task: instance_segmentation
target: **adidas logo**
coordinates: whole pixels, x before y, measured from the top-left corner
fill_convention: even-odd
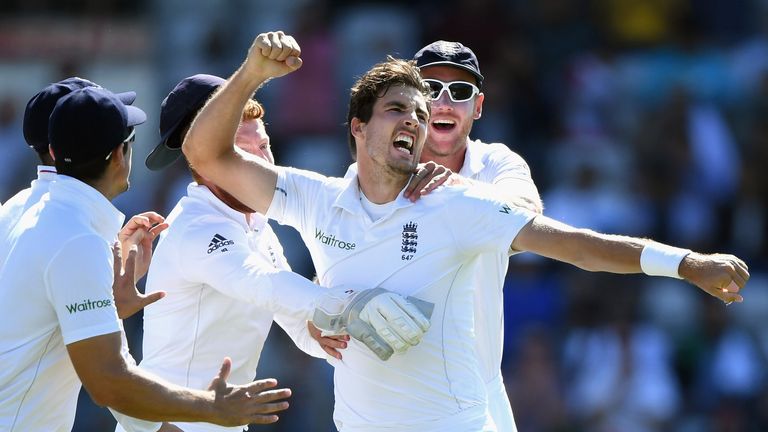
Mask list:
[[[207,254],[210,254],[219,249],[226,246],[233,245],[234,241],[227,239],[219,234],[215,234],[208,246]],[[227,250],[225,247],[222,251],[223,252]]]

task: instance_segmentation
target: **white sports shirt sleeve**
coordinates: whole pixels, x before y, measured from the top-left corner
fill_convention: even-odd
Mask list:
[[[103,239],[94,234],[90,234],[73,239],[64,246],[50,264],[45,274],[50,301],[56,311],[64,343],[69,344],[92,337],[121,331],[112,295],[113,273],[113,256]],[[83,263],[87,263],[87,268],[82,268]]]
[[[194,281],[208,285],[230,297],[242,300],[279,314],[300,317],[306,320],[311,318],[317,296],[322,293],[321,288],[299,275],[289,271],[275,269],[263,256],[253,253],[246,243],[248,239],[233,225],[216,224],[216,230],[204,229],[195,225],[188,226],[183,235],[183,242],[179,250],[186,253],[181,271]],[[211,241],[215,235],[219,235],[223,240],[212,246]],[[207,224],[207,219],[201,219],[198,224]]]
[[[477,256],[470,264],[473,268],[475,291],[475,331],[476,347],[481,373],[487,387],[490,413],[499,430],[514,432],[516,428],[511,407],[502,378],[501,369],[504,341],[504,307],[503,290],[509,262],[508,253],[485,253]],[[531,176],[530,168],[523,158],[503,144],[497,143],[487,144],[477,140],[470,140],[466,150],[464,163],[459,172],[460,175],[476,181],[502,188],[504,192],[524,199],[532,203],[540,203],[541,199]]]

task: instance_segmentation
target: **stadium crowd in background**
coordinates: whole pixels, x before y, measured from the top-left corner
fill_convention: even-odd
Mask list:
[[[613,412],[628,430],[763,430],[768,428],[767,333],[760,320],[768,311],[765,270],[768,266],[768,146],[765,120],[768,115],[768,8],[760,1],[716,2],[540,1],[438,1],[364,3],[310,0],[278,2],[238,2],[236,7],[219,8],[217,2],[143,1],[78,2],[65,14],[59,2],[4,2],[1,8],[6,30],[45,16],[72,30],[84,22],[129,22],[152,37],[140,62],[147,62],[149,93],[136,102],[158,124],[150,110],[182,77],[201,72],[226,76],[238,63],[255,30],[285,27],[301,39],[306,68],[303,72],[269,83],[262,89],[277,162],[341,176],[351,160],[336,147],[346,132],[341,125],[350,81],[387,54],[409,57],[426,43],[439,39],[461,41],[477,53],[484,75],[484,116],[473,125],[473,137],[507,144],[528,161],[548,215],[578,226],[645,236],[702,251],[729,250],[746,259],[753,275],[743,304],[728,307],[672,287],[677,281],[587,274],[524,254],[512,259],[505,289],[504,378],[520,430],[595,429],[614,421],[601,413]],[[106,52],[103,62],[93,63],[99,56],[70,57],[53,64],[54,54],[27,58],[0,46],[0,69],[5,77],[0,112],[0,202],[27,185],[34,176],[35,154],[24,148],[21,126],[24,99],[48,83],[74,75],[94,77],[106,61],[125,66]],[[281,420],[280,430],[330,430],[329,367],[293,351],[278,332],[262,353],[263,373],[292,379],[282,385],[314,380],[318,384],[293,397],[292,408],[303,415]],[[125,214],[152,207],[166,215],[189,180],[182,163],[157,176],[135,168],[133,190],[116,203]],[[313,269],[294,232],[275,227],[292,268],[311,278]],[[88,406],[84,398],[75,430],[94,430],[112,417]],[[134,149],[139,159],[148,154],[158,135],[146,133]],[[45,62],[45,74],[14,74],[19,64]],[[140,321],[128,321],[132,347],[140,347]],[[620,306],[598,294],[607,287],[623,292]],[[596,357],[609,364],[597,380],[590,372]],[[11,85],[33,81],[34,91],[14,95]],[[549,403],[531,403],[531,394]]]

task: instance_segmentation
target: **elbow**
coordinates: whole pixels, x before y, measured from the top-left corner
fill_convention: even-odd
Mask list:
[[[127,370],[116,365],[114,368],[104,370],[88,382],[83,381],[83,386],[86,390],[94,403],[101,407],[108,407],[120,410],[121,401],[125,399],[122,393],[124,390],[122,383],[126,380]]]
[[[190,139],[188,134],[183,140],[181,150],[190,165],[194,166],[198,166],[202,163],[204,159],[203,155],[200,154],[202,150],[201,146],[196,143],[194,139]]]
[[[539,215],[543,215],[543,203],[540,199],[536,199],[531,201],[531,210]]]
[[[114,407],[119,403],[118,399],[119,395],[119,389],[114,389],[109,383],[104,383],[96,386],[86,387],[86,389],[93,402],[100,407]]]

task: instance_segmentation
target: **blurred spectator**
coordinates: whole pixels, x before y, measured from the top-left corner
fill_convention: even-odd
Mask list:
[[[594,288],[612,291],[610,304],[601,298],[594,304],[599,307],[591,312],[598,315],[598,325],[587,327],[577,327],[570,329],[565,341],[564,360],[568,406],[571,414],[585,430],[594,431],[651,432],[667,428],[673,419],[680,402],[680,392],[672,367],[669,342],[661,331],[650,323],[637,320],[633,292],[637,287],[617,285],[615,278],[605,277]],[[621,290],[623,295],[617,295],[616,290]]]
[[[39,163],[36,153],[29,148],[24,139],[22,131],[22,115],[24,104],[12,97],[0,97],[0,143],[2,151],[2,156],[0,166],[0,202],[4,202],[20,190],[27,187],[36,174],[35,166]]]
[[[388,54],[409,58],[419,46],[437,39],[458,40],[472,47],[483,61],[485,102],[483,118],[474,124],[473,135],[507,143],[527,160],[544,200],[546,215],[583,226],[647,236],[707,251],[729,251],[746,257],[754,276],[745,289],[746,304],[730,306],[722,317],[712,317],[724,307],[701,300],[678,281],[654,278],[619,282],[636,288],[626,299],[638,299],[633,321],[621,323],[600,300],[600,290],[617,288],[610,279],[523,255],[514,256],[505,286],[505,370],[521,432],[544,430],[596,430],[614,417],[633,422],[632,408],[646,404],[634,380],[647,373],[660,382],[662,398],[681,391],[684,401],[671,411],[647,416],[663,419],[656,430],[691,432],[768,430],[768,386],[765,382],[768,332],[765,328],[768,255],[768,1],[659,0],[417,1],[284,0],[96,1],[9,0],[0,9],[0,47],[0,201],[30,182],[37,159],[24,147],[19,115],[26,100],[17,96],[69,75],[103,73],[108,87],[125,88],[123,81],[147,86],[143,109],[153,107],[180,77],[200,72],[229,73],[256,32],[282,28],[296,36],[305,53],[303,71],[269,83],[263,92],[279,163],[341,176],[349,162],[343,123],[348,88],[355,77]],[[330,368],[324,363],[309,364],[291,350],[266,352],[259,373],[274,368],[296,388],[295,403],[279,424],[265,430],[326,430],[331,415]],[[166,212],[187,177],[181,162],[163,178],[134,167],[131,191],[117,205],[126,213],[141,199]],[[124,24],[145,35],[150,29],[152,42],[128,59],[97,51]],[[314,272],[306,249],[294,230],[275,226],[292,267],[309,278]],[[112,418],[83,395],[75,431],[108,430]],[[579,393],[616,397],[616,407],[585,397],[576,412],[562,401]],[[662,360],[670,340],[677,346],[677,376],[665,380],[669,365]],[[134,353],[140,356],[140,321],[126,323]],[[54,45],[92,47],[93,52],[50,56]],[[607,369],[591,382],[577,379],[578,366]],[[730,361],[745,365],[738,372],[713,370],[711,364]],[[637,367],[638,356],[654,358],[655,375]],[[574,346],[585,346],[585,354],[606,353],[594,362],[574,354]],[[84,25],[98,29],[94,33],[73,31]],[[138,146],[136,157],[144,158],[147,148]],[[648,347],[631,351],[644,340]],[[612,415],[595,416],[602,408]],[[139,142],[155,142],[156,134]],[[51,23],[51,31],[38,23]]]
[[[559,368],[554,337],[545,327],[531,325],[523,332],[520,348],[515,360],[505,372],[505,381],[509,390],[511,403],[515,410],[515,422],[518,430],[526,432],[551,432],[568,430],[568,420],[559,372]]]
[[[684,380],[689,382],[688,390],[685,398],[687,405],[686,410],[694,419],[699,418],[706,423],[715,422],[715,430],[734,431],[749,430],[750,423],[748,419],[753,418],[766,381],[766,362],[752,335],[728,322],[726,311],[723,307],[710,299],[702,298],[703,322],[696,333],[691,333],[681,346],[678,363]]]

